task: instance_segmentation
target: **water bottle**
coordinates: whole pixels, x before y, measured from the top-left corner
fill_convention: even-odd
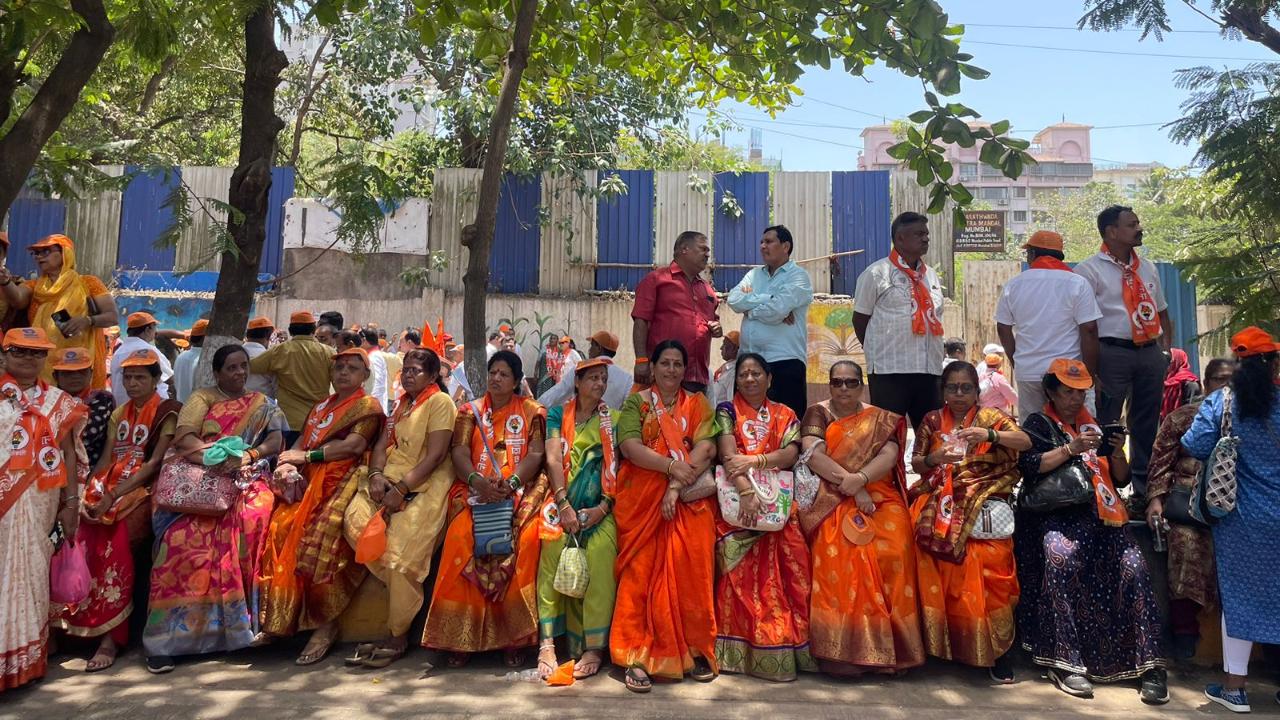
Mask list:
[[[1166,541],[1166,522],[1163,518],[1159,518],[1152,532],[1152,545],[1153,551],[1159,553],[1166,552],[1167,548]]]
[[[520,682],[539,683],[543,682],[537,668],[533,668],[520,671],[513,671],[509,672],[504,676],[504,680],[511,682]]]

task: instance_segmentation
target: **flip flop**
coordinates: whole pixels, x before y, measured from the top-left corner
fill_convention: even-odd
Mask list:
[[[355,649],[353,655],[344,659],[344,663],[349,666],[360,666],[364,664],[364,661],[368,659],[377,647],[376,643],[359,643]]]
[[[318,650],[309,653],[305,652],[306,648],[304,646],[304,652],[295,659],[295,665],[300,666],[307,666],[315,664],[321,661],[327,656],[334,644],[333,638],[331,639]]]
[[[579,660],[574,669],[573,677],[578,680],[586,679],[597,674],[602,666],[603,662],[602,652],[596,650],[588,650]],[[586,659],[588,653],[594,653],[594,658],[590,660]]]
[[[525,665],[527,658],[526,653],[524,649],[509,649],[504,651],[504,663],[507,668],[513,669],[517,669]]]
[[[624,676],[624,683],[627,689],[632,692],[640,694],[649,693],[652,689],[652,682],[645,671],[637,667],[628,668]]]
[[[556,669],[558,664],[558,659],[555,654],[555,646],[540,647],[537,660],[540,679],[546,680]],[[546,659],[549,653],[550,660]]]
[[[716,677],[716,674],[705,657],[694,657],[694,666],[689,673],[690,677],[696,681],[705,683],[713,681]]]
[[[371,656],[363,661],[362,665],[367,668],[374,669],[382,669],[387,667],[405,655],[407,651],[407,645],[399,648],[384,647],[379,647],[374,650]]]
[[[100,646],[86,665],[85,672],[90,673],[98,672],[111,668],[117,658],[118,648],[114,648],[107,650]],[[105,664],[102,664],[101,658],[105,658]]]

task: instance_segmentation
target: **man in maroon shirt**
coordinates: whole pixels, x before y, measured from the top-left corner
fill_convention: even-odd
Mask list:
[[[682,342],[688,355],[684,386],[690,392],[704,392],[708,383],[711,339],[723,335],[717,314],[718,300],[712,286],[700,276],[709,263],[710,249],[707,236],[697,231],[685,231],[676,239],[673,262],[668,267],[656,269],[644,277],[637,286],[633,311],[633,341],[636,359],[634,374],[636,384],[647,385],[652,383],[652,372],[648,356],[659,342],[672,339]]]

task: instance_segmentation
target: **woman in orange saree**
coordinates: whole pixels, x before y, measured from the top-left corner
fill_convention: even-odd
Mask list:
[[[830,370],[831,400],[810,407],[800,426],[805,449],[814,448],[808,467],[823,480],[812,506],[800,514],[801,524],[810,542],[813,582],[810,622],[810,650],[824,672],[853,676],[868,671],[895,674],[925,662],[918,607],[916,564],[911,521],[905,498],[905,475],[901,450],[905,429],[903,417],[860,402],[863,384],[862,369],[850,360],[835,363]]]
[[[912,488],[912,516],[916,522],[917,562],[926,647],[930,655],[988,669],[993,680],[1000,684],[1013,683],[1013,667],[1006,654],[1014,642],[1015,612],[1019,591],[1011,535],[1001,539],[978,539],[970,536],[987,500],[1008,502],[1009,494],[1022,475],[1017,469],[1018,453],[1031,447],[1031,440],[1003,411],[979,407],[979,378],[974,365],[956,360],[943,369],[941,379],[944,407],[925,416],[916,434],[912,464],[923,480]]]
[[[337,637],[337,620],[368,573],[366,567],[355,562],[353,549],[343,536],[343,518],[357,487],[355,469],[379,434],[384,416],[380,400],[366,394],[361,386],[369,373],[369,358],[363,349],[348,349],[334,356],[330,380],[336,392],[316,405],[309,413],[294,448],[281,453],[275,476],[278,488],[299,471],[306,476],[306,490],[295,503],[278,502],[269,525],[261,572],[261,631],[272,636],[288,636],[302,630],[315,630],[295,662],[307,666],[323,660]]]
[[[781,530],[766,532],[731,525],[719,513],[716,521],[718,580],[716,590],[717,628],[716,655],[722,671],[744,673],[774,681],[794,681],[797,671],[818,669],[809,652],[809,606],[811,590],[809,551],[793,504],[788,522]],[[762,505],[749,476],[773,468],[790,471],[800,453],[799,423],[790,407],[766,399],[771,377],[767,362],[759,354],[749,353],[737,357],[734,398],[717,408],[718,442],[726,473],[742,493],[739,513],[744,525],[754,526]]]
[[[715,656],[714,553],[715,521],[714,501],[707,497],[683,503],[679,498],[681,488],[693,486],[710,465],[715,453],[713,412],[706,395],[686,393],[681,387],[687,361],[686,350],[678,341],[659,342],[652,355],[656,385],[627,398],[618,418],[618,437],[623,455],[614,514],[618,529],[617,590],[610,640],[612,661],[626,670],[626,687],[636,693],[651,691],[651,675],[680,680],[687,671],[697,681],[710,682],[719,670]]]
[[[506,666],[514,668],[524,665],[524,649],[538,643],[537,584],[540,543],[538,531],[547,485],[542,469],[546,429],[546,411],[534,400],[514,393],[523,377],[521,358],[511,351],[497,351],[488,361],[488,390],[485,396],[460,408],[454,431],[451,454],[456,479],[448,498],[449,523],[421,645],[450,652],[449,667],[463,667],[471,653],[503,649]],[[472,503],[499,503],[510,498],[514,504],[512,523],[512,553],[500,555],[476,555]]]

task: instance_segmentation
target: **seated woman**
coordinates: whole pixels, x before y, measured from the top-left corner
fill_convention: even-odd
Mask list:
[[[249,364],[248,354],[241,345],[221,346],[211,358],[216,387],[194,390],[180,413],[174,437],[174,452],[163,462],[178,464],[161,472],[197,473],[202,472],[239,473],[240,492],[229,510],[220,516],[171,512],[157,508],[152,517],[156,541],[147,622],[143,636],[149,672],[162,673],[175,669],[174,656],[229,651],[250,646],[259,632],[257,612],[259,561],[274,500],[264,475],[251,466],[280,452],[287,423],[282,412],[263,395],[245,391]],[[231,456],[217,465],[205,469],[203,455],[219,438],[238,437],[250,448],[240,457]]]
[[[1094,382],[1082,361],[1054,359],[1042,381],[1049,403],[1023,421],[1022,427],[1032,440],[1032,449],[1022,453],[1018,462],[1023,475],[1015,533],[1015,553],[1022,594],[1017,610],[1019,637],[1036,664],[1047,667],[1048,678],[1060,689],[1073,696],[1092,697],[1092,681],[1108,682],[1141,676],[1141,697],[1145,703],[1162,703],[1168,700],[1161,641],[1160,618],[1146,561],[1126,525],[1128,514],[1115,489],[1130,479],[1122,434],[1114,436],[1111,452],[1097,453],[1104,436],[1083,403]],[[1044,480],[1065,465],[1081,463],[1089,484],[1071,493],[1048,493],[1039,489]],[[1075,487],[1056,478],[1044,488]]]
[[[539,529],[547,482],[542,472],[546,426],[545,410],[531,398],[515,393],[523,377],[520,356],[502,349],[488,360],[488,390],[481,399],[460,407],[452,440],[452,464],[457,480],[450,491],[448,503],[449,523],[421,645],[450,652],[449,667],[462,667],[471,653],[503,649],[507,667],[516,668],[525,664],[524,649],[537,643],[536,585],[539,554]],[[513,501],[511,554],[476,554],[472,502],[488,504],[509,500]]]
[[[715,420],[707,397],[681,389],[688,355],[681,342],[670,340],[659,343],[651,355],[656,385],[628,397],[616,423],[624,461],[619,469],[619,487],[614,515],[618,528],[617,598],[609,637],[613,664],[626,668],[625,683],[630,691],[643,693],[652,690],[651,675],[678,680],[687,672],[696,681],[710,682],[718,672],[715,655],[714,572],[715,498],[680,501],[680,488],[692,486],[710,466],[715,454]]]
[[[965,361],[953,361],[943,369],[941,379],[944,408],[927,414],[916,432],[912,464],[922,481],[912,488],[917,564],[926,648],[930,655],[988,669],[992,679],[1001,684],[1013,683],[1013,666],[1006,654],[1013,645],[1015,633],[1014,611],[1019,595],[1012,536],[1001,539],[977,539],[970,536],[986,501],[1006,502],[1021,476],[1017,468],[1018,453],[1031,447],[1030,438],[1001,410],[979,406],[980,384],[977,368]]]
[[[752,531],[763,505],[750,476],[772,468],[790,470],[799,456],[799,422],[791,408],[766,398],[772,376],[766,360],[754,352],[737,356],[734,399],[717,407],[718,442],[725,473],[739,490],[741,527],[730,524],[717,512],[717,562],[719,577],[716,589],[717,659],[723,671],[748,674],[774,681],[793,681],[798,670],[818,670],[809,652],[809,606],[811,591],[809,552],[794,504],[788,521],[781,530],[770,532]]]
[[[607,651],[616,591],[614,568],[618,552],[617,527],[612,513],[617,490],[617,447],[613,413],[603,401],[608,381],[609,358],[597,358],[580,363],[575,370],[575,398],[548,411],[547,425],[546,470],[563,534],[542,540],[537,589],[541,645],[538,660],[540,675],[545,679],[558,666],[555,639],[567,635],[569,655],[577,659],[573,677],[581,679],[598,673]],[[585,550],[589,579],[585,595],[581,598],[566,597],[553,587],[561,552],[570,538]]]
[[[831,400],[809,407],[800,426],[805,449],[814,449],[808,466],[823,480],[811,509],[801,511],[800,520],[811,547],[813,583],[810,620],[810,650],[825,673],[856,676],[867,671],[896,674],[925,663],[925,654],[918,609],[917,574],[911,521],[905,497],[905,470],[901,457],[906,425],[901,416],[861,402],[863,376],[861,367],[851,361],[838,361],[830,369]]]
[[[295,663],[308,666],[322,660],[337,638],[337,619],[347,606],[368,571],[354,560],[353,549],[343,536],[343,516],[356,491],[355,469],[380,431],[384,417],[380,402],[365,393],[362,386],[370,371],[368,355],[361,349],[346,349],[335,355],[330,377],[335,393],[317,404],[308,415],[294,448],[281,453],[275,475],[277,488],[283,486],[295,472],[305,476],[306,490],[298,501],[287,505],[278,499],[270,523],[262,568],[261,612],[263,632],[273,636],[288,636],[300,631],[314,631]]]
[[[88,673],[111,667],[119,649],[127,643],[134,587],[135,568],[131,548],[134,530],[143,520],[147,524],[145,535],[149,536],[150,507],[149,488],[157,476],[163,458],[173,439],[181,403],[161,398],[156,392],[162,372],[155,354],[141,349],[121,362],[124,387],[130,401],[111,414],[105,449],[84,486],[81,510],[83,521],[75,538],[84,545],[92,581],[89,596],[77,606],[61,608],[52,619],[52,625],[78,637],[101,637],[98,648],[86,667]],[[55,366],[55,377],[69,372],[63,365]],[[80,371],[87,375],[91,372],[87,362]]]
[[[383,511],[386,524],[386,549],[380,558],[367,564],[367,569],[386,585],[389,593],[387,624],[390,637],[381,643],[361,643],[346,663],[383,669],[404,655],[408,647],[408,631],[425,599],[423,584],[430,571],[432,557],[441,542],[446,516],[447,498],[454,476],[447,456],[458,410],[438,383],[440,360],[433,351],[418,347],[405,354],[402,370],[401,397],[369,455],[368,464],[355,472],[359,490],[346,509],[343,526],[346,539],[354,547],[375,513]]]
[[[57,349],[53,354],[50,362],[53,372],[54,384],[70,395],[78,399],[88,407],[86,422],[80,432],[80,440],[86,454],[85,463],[82,469],[85,473],[96,467],[104,452],[109,428],[116,426],[110,420],[116,408],[114,397],[108,389],[92,389],[93,367],[92,360],[87,350],[75,347]]]

